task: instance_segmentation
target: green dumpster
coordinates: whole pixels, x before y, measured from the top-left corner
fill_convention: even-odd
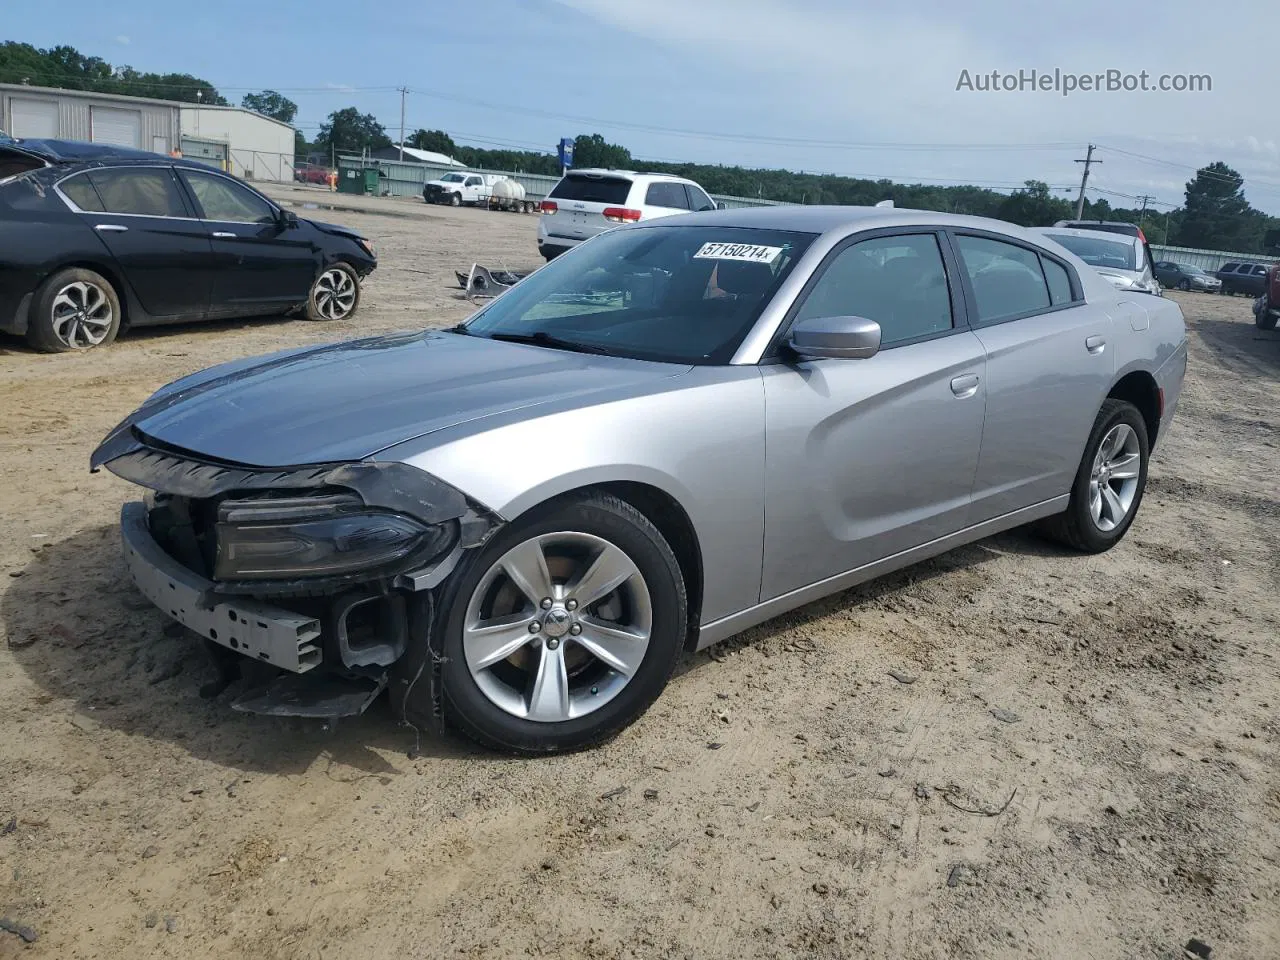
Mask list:
[[[377,195],[379,186],[379,171],[375,168],[364,168],[340,166],[337,188],[340,193],[363,195]]]

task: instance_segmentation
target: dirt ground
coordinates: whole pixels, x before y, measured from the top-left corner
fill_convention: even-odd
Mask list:
[[[126,580],[114,532],[119,505],[135,491],[109,474],[89,475],[87,456],[106,431],[162,383],[217,361],[377,330],[450,323],[467,315],[451,272],[475,261],[516,268],[536,263],[533,217],[424,207],[421,202],[340,198],[299,187],[281,196],[399,212],[400,216],[302,209],[298,212],[357,225],[375,237],[382,257],[354,321],[330,325],[264,320],[139,332],[86,356],[41,356],[0,338],[0,916],[39,935],[33,944],[0,929],[0,958],[250,957],[261,960],[539,956],[573,958],[1008,957],[1177,958],[1193,936],[1213,947],[1213,959],[1280,957],[1280,448],[1280,334],[1256,331],[1245,299],[1176,294],[1191,325],[1191,367],[1178,417],[1155,456],[1146,503],[1125,542],[1099,558],[1068,555],[1022,532],[1000,536],[802,610],[689,660],[649,714],[609,745],[581,755],[532,761],[497,757],[451,739],[420,744],[381,707],[327,736],[311,725],[241,715],[197,692],[213,676],[194,643],[145,602]]]

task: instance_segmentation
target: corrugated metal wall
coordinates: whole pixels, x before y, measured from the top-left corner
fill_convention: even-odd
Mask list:
[[[1152,255],[1158,260],[1165,260],[1192,265],[1211,273],[1216,272],[1225,263],[1231,261],[1257,263],[1267,265],[1277,262],[1280,258],[1259,255],[1151,244]]]
[[[163,140],[164,153],[177,146],[180,137],[178,107],[106,97],[101,98],[64,91],[51,92],[43,89],[26,90],[9,88],[0,92],[0,98],[3,102],[3,127],[8,130],[11,125],[13,100],[54,101],[58,104],[58,139],[92,141],[92,108],[97,107],[139,114],[140,118],[140,149],[151,151],[162,144],[158,141]]]
[[[382,189],[393,196],[420,196],[426,182],[449,172],[458,172],[460,168],[414,162],[391,160],[372,160],[354,156],[339,156],[341,166],[374,167],[380,170]],[[539,200],[543,199],[559,180],[559,176],[496,170],[467,168],[468,172],[501,175],[515,180],[524,186],[528,199]],[[775,201],[717,195],[712,195],[715,200],[730,208],[775,205],[786,205]]]

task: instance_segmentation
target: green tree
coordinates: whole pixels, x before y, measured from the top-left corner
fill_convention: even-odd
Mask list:
[[[273,90],[264,90],[259,93],[248,93],[242,99],[241,106],[248,109],[287,124],[292,124],[297,113],[297,104]]]
[[[188,102],[227,105],[226,101],[210,82],[189,74],[140,72],[128,66],[115,67],[100,58],[85,56],[72,47],[64,45],[42,50],[26,43],[7,41],[0,44],[0,82],[15,83]]]
[[[575,139],[573,162],[574,166],[584,168],[627,169],[633,165],[632,156],[627,148],[606,141],[599,133],[590,135],[580,135]]]
[[[1243,193],[1243,177],[1224,163],[1219,161],[1198,170],[1195,178],[1186,184],[1184,212],[1176,236],[1176,243],[1182,246],[1226,250],[1252,251],[1260,246],[1266,217],[1251,208]]]
[[[422,150],[439,153],[451,157],[455,157],[458,151],[457,145],[448,134],[440,130],[431,130],[419,129],[406,139],[406,146]]]
[[[1052,197],[1048,184],[1035,180],[1027,180],[1023,189],[1015,191],[1001,202],[997,211],[997,218],[1025,226],[1047,226],[1059,219],[1064,219],[1070,215],[1070,205],[1065,199]]]
[[[392,143],[384,128],[372,114],[361,114],[354,106],[330,113],[327,121],[321,125],[315,144],[316,150],[327,153],[343,153],[358,154],[366,149],[375,150],[390,146]]]

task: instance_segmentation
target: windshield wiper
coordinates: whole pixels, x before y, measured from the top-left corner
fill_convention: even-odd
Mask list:
[[[549,347],[587,354],[613,356],[614,354],[604,347],[563,338],[541,331],[533,333],[495,333],[487,335],[489,339],[506,342],[521,343]]]

